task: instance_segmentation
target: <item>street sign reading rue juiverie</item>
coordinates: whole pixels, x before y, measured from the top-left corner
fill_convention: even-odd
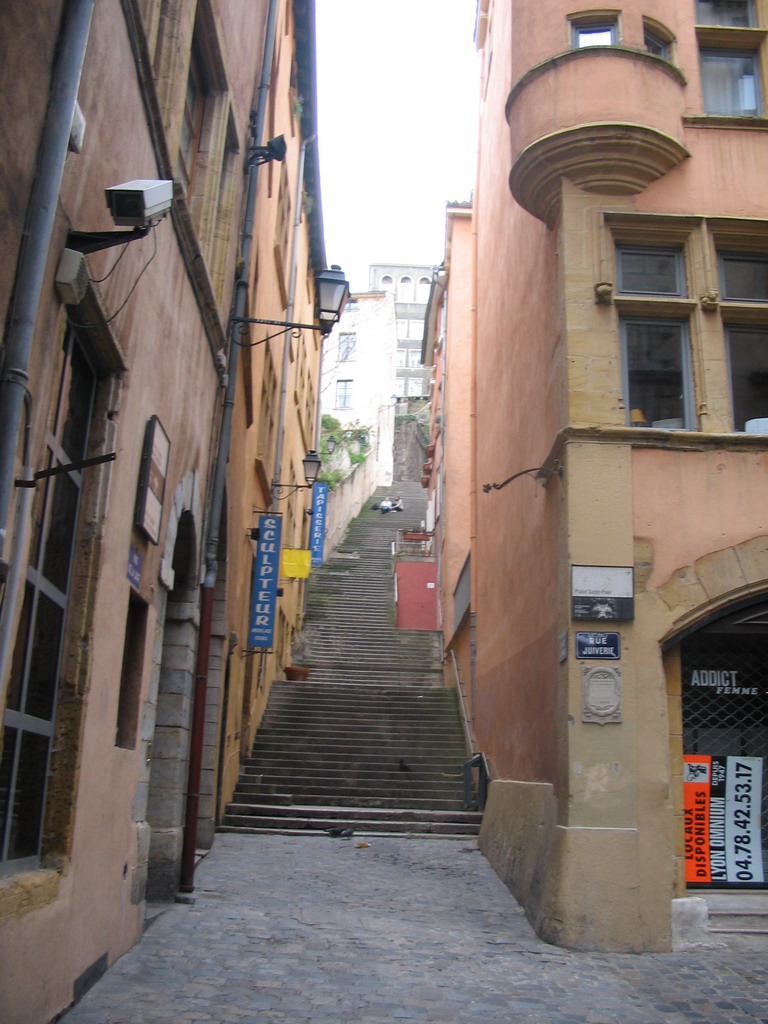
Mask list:
[[[590,631],[588,632],[576,632],[576,659],[620,660],[620,634],[616,632],[608,632]]]

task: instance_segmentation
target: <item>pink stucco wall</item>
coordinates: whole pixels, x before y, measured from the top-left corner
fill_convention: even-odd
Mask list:
[[[477,230],[477,322],[476,441],[477,477],[475,566],[477,594],[477,702],[475,724],[479,747],[488,752],[499,775],[521,779],[552,780],[555,770],[556,645],[553,641],[558,594],[557,550],[558,486],[546,490],[528,475],[517,479],[502,490],[483,493],[482,484],[501,482],[516,472],[543,464],[558,427],[562,391],[561,314],[555,284],[558,279],[557,236],[515,203],[506,180],[510,164],[509,142],[503,113],[510,81],[507,61],[511,53],[497,50],[485,97],[480,146],[483,153],[475,199]],[[510,4],[495,5],[494,14],[496,39],[510,39],[513,31]],[[533,12],[540,5],[515,5]]]
[[[442,427],[437,455],[443,463],[438,470],[451,485],[442,489],[444,507],[441,511],[441,578],[446,642],[451,642],[455,621],[453,597],[459,577],[468,555],[471,529],[471,501],[473,490],[471,410],[473,397],[474,327],[473,239],[471,215],[465,213],[448,216],[450,275],[447,303],[446,343],[443,355],[447,360],[449,368],[447,376],[440,382],[445,394],[441,405]]]
[[[768,534],[768,454],[761,452],[729,452],[717,450],[705,452],[678,452],[655,450],[634,451],[632,462],[635,536],[651,542],[653,553],[653,564],[647,587],[651,589],[663,585],[673,573],[707,554],[737,545],[756,536]]]

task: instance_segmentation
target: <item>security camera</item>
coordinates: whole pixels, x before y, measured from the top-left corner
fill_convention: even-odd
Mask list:
[[[171,207],[173,198],[173,180],[138,179],[105,189],[106,200],[115,224],[119,226],[145,227],[166,214]]]

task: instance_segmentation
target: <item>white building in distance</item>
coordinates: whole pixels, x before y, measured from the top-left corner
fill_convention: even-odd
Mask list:
[[[425,318],[434,268],[424,265],[384,263],[369,266],[369,287],[371,291],[377,290],[393,293],[395,300],[397,340],[395,393],[401,401],[407,403],[410,411],[421,406],[431,393],[431,367],[424,367],[421,360]]]
[[[388,486],[393,481],[393,461],[397,335],[394,297],[390,292],[355,293],[350,297],[340,321],[334,328],[324,344],[321,384],[321,411],[339,421],[343,430],[360,429],[360,434],[366,434],[375,459],[375,482],[377,486]]]

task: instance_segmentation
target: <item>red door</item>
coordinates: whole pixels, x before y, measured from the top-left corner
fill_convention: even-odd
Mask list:
[[[398,561],[396,569],[397,594],[396,611],[396,626],[405,629],[434,631],[438,629],[437,605],[436,561]]]

